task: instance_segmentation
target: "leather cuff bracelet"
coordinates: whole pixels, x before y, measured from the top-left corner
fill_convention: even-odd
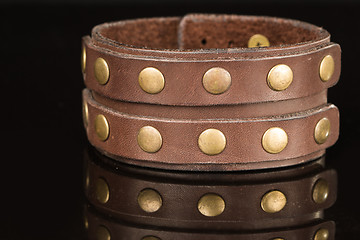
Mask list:
[[[228,233],[223,231],[219,233],[214,233],[207,231],[198,232],[174,231],[160,228],[148,229],[140,225],[130,225],[126,223],[103,216],[90,207],[86,207],[85,212],[85,225],[87,239],[92,240],[126,239],[131,240],[185,240],[197,240],[201,239],[214,240],[246,240],[250,239],[255,240],[293,240],[298,239],[305,240],[317,240],[322,239],[331,240],[335,240],[335,223],[331,221],[320,221],[302,226],[298,226],[290,228],[276,229],[272,229],[264,231]]]
[[[322,211],[332,205],[336,201],[337,187],[337,176],[335,171],[331,169],[325,169],[322,164],[323,158],[305,165],[272,171],[230,172],[193,172],[167,171],[134,167],[114,161],[94,151],[89,154],[85,154],[86,162],[85,170],[86,174],[85,185],[87,200],[100,211],[121,220],[137,224],[182,229],[204,229],[224,231],[264,229],[286,227],[308,223],[322,216]]]

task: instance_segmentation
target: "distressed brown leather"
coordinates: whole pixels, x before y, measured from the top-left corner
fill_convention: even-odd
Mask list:
[[[188,172],[168,171],[135,167],[117,162],[102,155],[92,149],[85,153],[85,168],[87,183],[85,190],[88,201],[99,211],[120,220],[134,224],[167,228],[200,230],[205,229],[212,231],[228,231],[251,230],[291,227],[311,223],[322,217],[322,211],[335,203],[337,192],[337,176],[335,170],[324,168],[324,157],[303,165],[270,171],[230,172],[213,173],[205,172]],[[205,217],[197,210],[197,204],[200,198],[207,193],[214,193],[220,195],[225,201],[225,211],[217,217]],[[142,210],[138,205],[137,198],[141,190],[150,188],[157,191],[162,196],[162,206],[157,212],[149,213]],[[263,196],[271,190],[277,190],[283,192],[287,199],[286,205],[279,213],[267,213],[263,211],[260,204]],[[312,190],[315,184],[320,178],[327,181],[329,185],[329,193],[325,202],[320,204],[315,203],[312,199]],[[109,189],[109,200],[105,203],[101,203],[97,200],[95,184],[99,177],[107,182]]]
[[[339,78],[341,61],[339,44],[330,43],[330,34],[325,30],[316,26],[298,21],[285,19],[266,17],[225,15],[195,15],[191,14],[181,18],[160,18],[142,19],[123,21],[98,25],[93,29],[91,38],[87,36],[83,38],[83,44],[86,49],[87,60],[84,78],[87,88],[109,98],[129,102],[135,102],[170,105],[200,106],[265,102],[301,98],[319,93],[336,84]],[[230,88],[224,94],[214,95],[206,91],[202,84],[202,78],[205,72],[212,67],[222,67],[231,73],[232,81]],[[150,94],[143,91],[138,84],[138,76],[141,70],[147,67],[155,67],[161,71],[165,79],[165,87],[159,94]],[[285,91],[275,91],[269,88],[266,81],[267,75],[271,68],[278,64],[286,64],[292,69],[294,76],[292,84]],[[108,63],[110,71],[110,78],[107,84],[102,85],[97,82],[94,76],[94,63],[97,57],[103,57]],[[329,54],[333,56],[335,63],[335,70],[330,80],[326,82],[320,81],[319,66],[322,58]],[[271,46],[264,48],[246,48],[247,42],[251,36],[258,33],[263,34],[269,38]]]

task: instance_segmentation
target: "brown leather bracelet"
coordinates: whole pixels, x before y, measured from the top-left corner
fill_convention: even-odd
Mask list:
[[[134,167],[114,161],[96,152],[85,153],[86,163],[86,196],[90,203],[100,211],[123,221],[144,225],[181,229],[207,229],[223,231],[265,229],[285,227],[306,224],[322,216],[322,211],[332,205],[336,201],[337,187],[337,178],[335,170],[323,168],[323,158],[305,165],[272,171],[211,173],[207,172],[189,172],[167,171]]]
[[[122,161],[147,166],[174,169],[201,170],[225,170],[271,168],[296,164],[311,160],[322,155],[326,148],[334,144],[338,138],[339,130],[339,114],[337,108],[330,104],[321,106],[301,112],[269,117],[218,119],[178,119],[133,115],[117,111],[101,104],[94,100],[91,94],[87,89],[83,93],[85,124],[90,143],[107,155]],[[213,152],[214,148],[218,152]],[[272,141],[273,136],[276,140]]]
[[[93,29],[91,38],[87,36],[83,38],[82,65],[85,83],[88,88],[106,97],[127,102],[136,102],[166,105],[177,105],[196,106],[253,103],[301,98],[320,93],[337,83],[340,73],[340,46],[330,42],[330,35],[326,30],[307,23],[293,20],[265,17],[225,15],[213,15],[191,14],[181,18],[157,18],[130,20],[104,24],[97,26]],[[266,47],[246,48],[253,45],[252,40],[257,45]]]

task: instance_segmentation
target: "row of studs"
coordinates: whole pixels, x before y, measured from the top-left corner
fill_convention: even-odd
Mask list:
[[[96,234],[97,240],[111,240],[111,236],[110,232],[105,226],[101,225],[99,226],[98,226]],[[324,228],[321,228],[317,230],[314,235],[313,240],[326,240],[328,239],[330,234],[328,229]],[[161,239],[155,236],[146,236],[141,239],[142,240],[161,240]],[[270,240],[286,240],[286,239],[279,237],[275,237],[277,238],[273,238]],[[88,223],[86,219],[85,220],[85,227],[87,230],[88,226]]]
[[[226,136],[218,129],[211,128],[203,131],[198,138],[198,146],[202,152],[208,155],[216,155],[221,153],[226,148]],[[288,137],[286,131],[279,127],[271,127],[262,135],[262,144],[263,148],[266,152],[274,154],[279,153],[284,150],[288,143]],[[161,149],[163,141],[161,133],[155,128],[151,126],[144,126],[139,131],[137,137],[137,143],[142,150],[149,153],[155,153]],[[328,118],[324,117],[318,121],[314,129],[314,138],[317,144],[321,144],[325,143],[330,133],[331,124]],[[110,133],[110,127],[107,118],[102,114],[100,114],[95,117],[95,131],[99,140],[104,141],[108,140]],[[83,108],[84,123],[87,128],[88,122],[88,108],[86,103],[84,103]]]
[[[207,193],[198,200],[197,207],[198,211],[203,215],[207,217],[213,217],[218,216],[224,212],[226,206],[225,201],[219,194],[213,193]],[[139,192],[137,199],[137,203],[142,210],[148,213],[153,213],[158,211],[163,206],[163,198],[157,190],[150,188],[146,188]],[[284,193],[279,190],[271,190],[263,195],[260,202],[260,205],[263,211],[267,213],[276,213],[281,211],[287,203],[287,199]],[[329,193],[329,183],[324,179],[320,177],[315,183],[312,189],[312,200],[317,204],[322,204],[327,200]],[[102,204],[106,204],[110,198],[110,188],[107,182],[104,178],[100,177],[96,179],[94,191],[97,201]],[[89,186],[90,180],[87,176],[86,183],[87,187]]]
[[[219,67],[215,67],[208,70],[203,76],[202,83],[206,91],[212,94],[221,94],[227,91],[231,85],[231,74],[223,68]],[[139,73],[138,80],[140,86],[146,93],[155,94],[159,93],[165,88],[165,79],[161,71],[153,67],[146,67]],[[267,77],[267,84],[272,90],[279,91],[283,91],[289,87],[293,80],[293,71],[288,65],[282,64],[278,64],[269,71]],[[108,83],[110,74],[108,63],[104,58],[99,57],[95,60],[94,69],[94,74],[96,79],[99,84],[104,85]],[[334,73],[335,64],[332,55],[326,55],[321,61],[319,69],[319,73],[320,79],[324,82],[328,81]],[[82,55],[82,69],[85,73],[86,59],[86,50],[83,46]]]

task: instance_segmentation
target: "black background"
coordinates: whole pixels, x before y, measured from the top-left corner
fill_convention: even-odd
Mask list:
[[[329,101],[339,107],[341,115],[340,137],[337,143],[327,151],[327,165],[336,169],[339,176],[339,190],[337,203],[326,212],[327,219],[334,220],[337,226],[337,239],[360,239],[359,160],[358,151],[360,130],[359,117],[359,90],[360,6],[354,2],[327,2],[307,3],[272,2],[266,1],[258,2],[220,1],[200,1],[171,4],[165,1],[154,2],[148,1],[117,3],[113,5],[44,5],[40,4],[16,5],[0,5],[1,91],[2,100],[1,111],[2,122],[0,135],[2,139],[0,206],[0,239],[82,239],[82,209],[84,201],[82,186],[82,154],[87,142],[81,119],[81,91],[84,87],[80,67],[81,37],[90,33],[92,27],[103,22],[140,17],[165,16],[179,16],[188,13],[226,13],[277,16],[302,20],[326,28],[332,35],[332,41],[339,43],[342,48],[342,73],[339,83],[329,90]]]

